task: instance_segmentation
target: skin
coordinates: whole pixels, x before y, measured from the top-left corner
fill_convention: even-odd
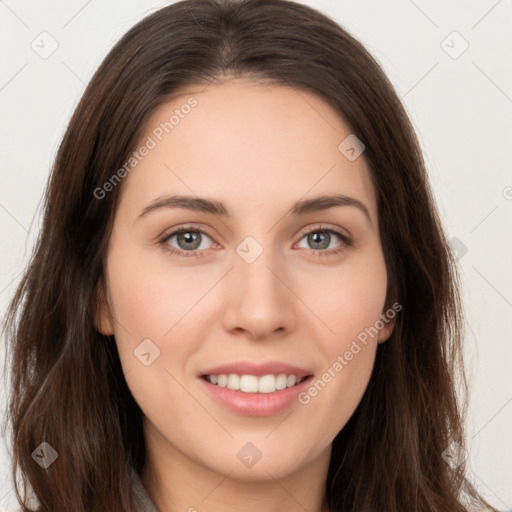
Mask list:
[[[296,402],[284,411],[272,416],[255,418],[231,412],[208,396],[197,376],[202,369],[241,359],[256,361],[278,360],[306,368],[318,378],[345,352],[364,329],[374,325],[384,311],[387,275],[378,229],[376,198],[364,155],[350,162],[337,147],[352,132],[335,111],[315,94],[277,85],[263,85],[242,78],[202,88],[196,87],[158,108],[147,124],[141,142],[192,95],[199,102],[126,177],[105,261],[105,281],[98,286],[101,307],[96,327],[105,334],[114,334],[128,387],[143,411],[148,458],[141,479],[160,512],[181,511],[262,511],[326,511],[324,490],[333,439],[348,421],[362,397],[372,372],[377,345],[389,338],[395,322],[388,322],[306,406]],[[188,194],[222,201],[233,215],[229,218],[181,208],[160,208],[138,219],[142,209],[155,199],[169,194]],[[341,206],[300,216],[285,215],[293,202],[335,192],[356,198],[367,206],[370,221],[354,206]],[[187,245],[176,236],[160,245],[159,237],[186,223],[203,232],[199,257],[186,257]],[[349,247],[333,233],[327,249],[318,248],[301,230],[323,227],[341,231],[354,241]],[[240,257],[235,249],[249,235],[261,245],[263,253],[251,264]],[[143,339],[151,339],[161,354],[147,367],[133,353]],[[235,454],[249,441],[261,451],[261,459],[248,469]],[[167,245],[186,254],[182,257],[165,251]],[[317,255],[340,248],[340,254]]]

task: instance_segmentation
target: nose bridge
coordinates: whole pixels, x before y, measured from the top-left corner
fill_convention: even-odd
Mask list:
[[[284,284],[286,280],[281,259],[274,251],[269,237],[265,238],[265,245],[252,236],[247,236],[236,248],[236,254],[234,260],[234,268],[231,276],[229,293],[230,297],[226,320],[228,328],[240,328],[250,332],[254,337],[263,337],[280,328],[290,328],[294,318],[291,301],[293,295]]]
[[[282,285],[271,270],[277,267],[278,256],[273,250],[270,240],[270,236],[266,238],[264,244],[259,242],[252,236],[247,236],[236,248],[237,257],[235,261],[235,271],[236,279],[244,292],[241,296],[249,297],[253,301],[264,300],[262,305],[276,299],[276,294],[281,294],[283,290],[278,290]]]
[[[235,266],[236,273],[244,287],[249,288],[253,291],[260,289],[266,293],[272,292],[276,284],[276,278],[270,269],[276,267],[277,255],[273,253],[272,247],[268,244],[264,247],[260,244],[252,237],[247,237],[236,249],[238,257]]]

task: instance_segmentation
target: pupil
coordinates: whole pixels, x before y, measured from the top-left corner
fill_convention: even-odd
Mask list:
[[[315,232],[309,235],[309,240],[313,245],[319,243],[315,248],[324,249],[328,247],[330,239],[330,235],[328,233],[324,232]]]
[[[200,237],[198,233],[197,232],[193,232],[185,231],[178,235],[178,242],[181,247],[181,242],[185,241],[185,249],[196,249],[200,244]],[[195,244],[189,245],[193,242],[195,242]]]

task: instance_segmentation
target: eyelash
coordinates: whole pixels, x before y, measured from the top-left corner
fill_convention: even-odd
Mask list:
[[[214,239],[206,232],[193,226],[181,226],[169,233],[164,234],[158,241],[159,245],[163,247],[164,250],[172,254],[182,257],[202,257],[205,250],[183,251],[168,245],[168,241],[175,235],[185,232],[195,232],[207,235],[210,239]],[[329,250],[318,250],[310,249],[315,255],[321,257],[337,255],[348,247],[352,246],[352,241],[349,237],[338,231],[326,226],[318,226],[300,233],[300,240],[310,233],[321,232],[325,232],[337,235],[341,240],[342,242],[338,248]]]

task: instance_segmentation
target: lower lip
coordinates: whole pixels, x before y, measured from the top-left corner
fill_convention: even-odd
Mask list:
[[[305,390],[310,383],[311,375],[297,385],[270,393],[247,393],[230,389],[212,384],[204,378],[200,378],[208,393],[218,402],[226,408],[236,413],[249,416],[269,416],[274,415],[286,409],[298,401],[297,397],[300,392]]]

